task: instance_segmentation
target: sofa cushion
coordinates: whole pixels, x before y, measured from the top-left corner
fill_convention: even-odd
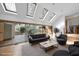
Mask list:
[[[64,39],[60,38],[57,39],[60,41],[66,41]]]
[[[45,34],[36,34],[34,35],[29,35],[34,39],[43,37],[47,37],[46,36]]]

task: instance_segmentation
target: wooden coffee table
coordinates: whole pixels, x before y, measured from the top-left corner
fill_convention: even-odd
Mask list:
[[[42,48],[46,51],[50,50],[51,48],[58,47],[58,45],[57,41],[52,40],[48,40],[48,41],[41,42],[40,44],[41,48]]]

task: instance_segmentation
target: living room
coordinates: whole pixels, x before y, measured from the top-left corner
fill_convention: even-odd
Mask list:
[[[79,32],[79,10],[78,6],[79,8],[79,3],[0,3],[0,53],[1,51],[0,55],[7,56],[79,56],[79,34],[78,36]]]

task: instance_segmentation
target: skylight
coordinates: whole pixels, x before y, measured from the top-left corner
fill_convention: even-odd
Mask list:
[[[8,12],[12,12],[16,13],[16,10],[15,3],[3,3],[4,9],[4,10]]]
[[[49,23],[52,22],[56,15],[54,12],[49,12],[47,16],[46,16],[44,20],[48,21]]]
[[[50,18],[50,22],[53,20],[56,15],[54,12],[53,14],[51,14]]]
[[[44,19],[46,17],[48,10],[49,9],[44,8],[40,17],[40,19]]]
[[[37,4],[35,3],[28,3],[27,6],[27,16],[33,17],[35,10]]]
[[[51,22],[54,18],[56,15],[56,14],[51,12],[48,16],[47,19],[47,21]]]

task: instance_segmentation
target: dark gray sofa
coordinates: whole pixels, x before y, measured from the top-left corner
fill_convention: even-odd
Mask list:
[[[34,35],[30,35],[28,36],[30,44],[31,43],[37,43],[48,40],[50,37],[48,36],[45,35],[47,34],[36,34]]]
[[[70,45],[68,48],[69,50],[69,54],[72,56],[79,56],[79,41],[75,41],[77,42],[74,42],[74,45]]]
[[[53,56],[79,56],[79,41],[75,41],[73,45],[69,45],[68,50],[70,51],[63,50],[59,50],[54,53]]]
[[[69,52],[65,50],[60,50],[56,51],[53,55],[54,56],[69,56]]]

